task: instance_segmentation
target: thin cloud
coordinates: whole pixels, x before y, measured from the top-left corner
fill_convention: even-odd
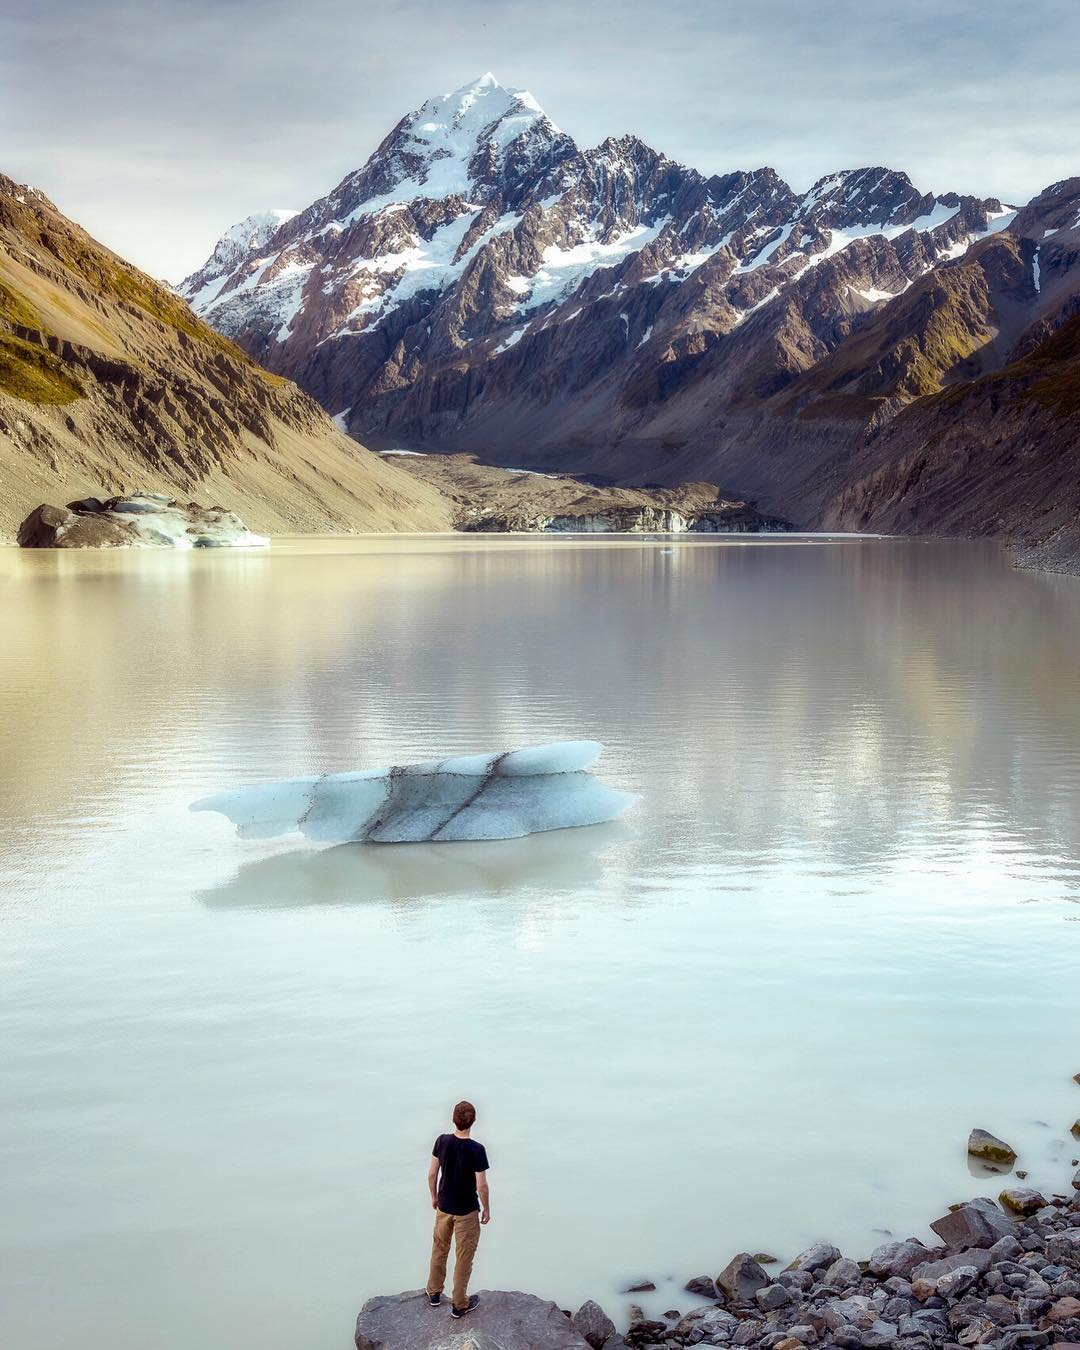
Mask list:
[[[57,0],[7,15],[0,64],[0,122],[6,133],[0,170],[40,186],[99,238],[155,274],[177,278],[201,262],[223,227],[263,206],[304,206],[358,166],[404,112],[490,68],[507,84],[529,87],[556,122],[585,145],[629,131],[681,162],[711,173],[770,164],[799,188],[835,168],[879,163],[906,170],[921,187],[1024,199],[1049,182],[1080,171],[1072,130],[1080,120],[1080,35],[1073,0],[1049,0],[1025,18],[1006,0],[908,0],[902,5],[854,0],[590,0],[457,0],[379,0],[122,0],[118,3]]]

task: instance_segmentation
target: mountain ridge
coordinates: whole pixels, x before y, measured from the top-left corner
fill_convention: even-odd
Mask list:
[[[903,173],[879,165],[827,174],[800,195],[769,167],[707,177],[626,135],[582,151],[532,100],[485,77],[402,118],[364,165],[250,251],[210,295],[188,279],[184,288],[197,311],[271,369],[298,380],[355,436],[373,445],[475,454],[487,462],[593,475],[614,483],[715,481],[802,525],[820,524],[840,511],[836,502],[876,464],[890,441],[884,430],[908,405],[992,372],[1047,338],[1067,319],[1079,286],[1080,180],[1062,180],[1023,207],[951,192],[925,194]]]
[[[441,496],[344,436],[312,398],[287,380],[257,367],[246,353],[199,320],[179,298],[98,243],[61,213],[44,193],[0,175],[0,471],[5,489],[0,499],[0,533],[13,537],[19,521],[40,503],[147,488],[235,508],[258,530],[446,529],[448,510]]]

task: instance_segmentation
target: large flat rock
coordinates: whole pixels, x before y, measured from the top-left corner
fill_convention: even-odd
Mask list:
[[[418,1290],[368,1299],[358,1315],[355,1340],[357,1350],[592,1350],[588,1343],[572,1328],[569,1318],[554,1303],[531,1294],[514,1291],[479,1291],[480,1305],[463,1320],[452,1320],[447,1296],[439,1308],[431,1308],[423,1291]]]

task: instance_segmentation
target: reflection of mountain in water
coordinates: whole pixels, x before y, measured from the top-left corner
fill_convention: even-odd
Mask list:
[[[631,839],[618,848],[623,877],[669,888],[690,870],[721,888],[762,870],[850,880],[857,889],[912,857],[932,869],[970,858],[1017,876],[1030,866],[1071,891],[1080,848],[1080,582],[1014,570],[992,545],[856,541],[831,545],[790,541],[675,544],[492,540],[319,542],[264,558],[39,560],[11,553],[5,620],[14,677],[0,685],[0,817],[15,834],[62,823],[89,849],[138,813],[169,816],[165,839],[214,837],[177,818],[195,797],[246,783],[583,736],[604,742],[603,781],[644,795]],[[391,894],[394,881],[369,877],[371,894]],[[406,884],[440,895],[438,879]]]
[[[602,850],[633,835],[632,827],[620,821],[602,825],[557,831],[504,841],[378,845],[346,844],[324,849],[303,849],[245,863],[224,883],[197,893],[196,898],[211,908],[270,908],[446,897],[515,894],[539,888],[551,893],[592,886],[600,879]]]

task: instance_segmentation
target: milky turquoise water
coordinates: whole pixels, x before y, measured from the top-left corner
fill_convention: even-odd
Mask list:
[[[682,1280],[719,1269],[739,1247],[788,1253],[821,1236],[862,1257],[887,1231],[920,1234],[948,1202],[995,1186],[968,1173],[962,1141],[979,1124],[1015,1142],[1034,1183],[1062,1187],[1076,1148],[1065,1129],[1080,1112],[1080,905],[1080,581],[1015,571],[993,545],[874,541],[296,540],[255,555],[0,553],[0,1344],[29,1350],[77,1341],[84,1350],[297,1350],[349,1345],[355,1310],[367,1295],[419,1285],[428,1250],[427,1155],[457,1097],[473,1098],[490,1158],[494,1218],[478,1253],[477,1282],[547,1293],[566,1305],[594,1295],[618,1316],[624,1279],[653,1277],[660,1307],[687,1307]],[[502,843],[323,849],[236,840],[225,821],[185,810],[208,791],[266,779],[584,736],[605,742],[604,778],[643,797],[622,823]]]

